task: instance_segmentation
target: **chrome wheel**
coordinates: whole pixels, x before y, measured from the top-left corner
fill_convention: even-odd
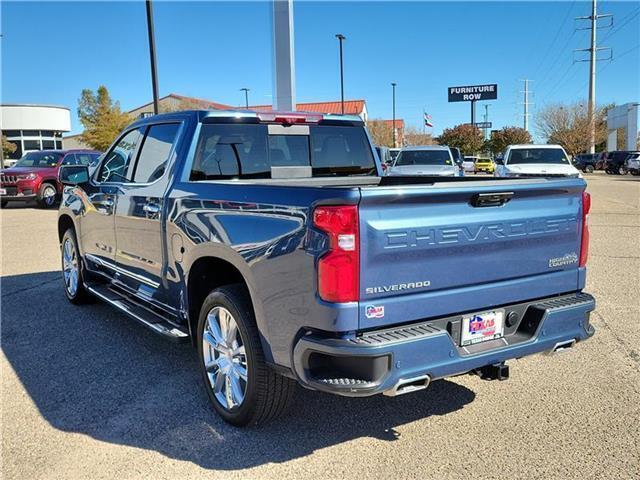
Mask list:
[[[69,295],[73,297],[76,293],[78,288],[79,266],[75,245],[73,241],[69,238],[66,238],[63,244],[63,274],[66,288]]]
[[[216,306],[209,311],[206,318],[203,335],[203,360],[208,379],[215,398],[223,407],[229,410],[240,406],[243,402],[246,394],[248,373],[247,366],[247,357],[245,351],[245,345],[235,319],[231,313],[224,307]]]
[[[51,186],[46,186],[48,187],[45,187],[42,193],[42,199],[45,205],[48,206],[52,206],[55,202],[56,192],[55,188]]]

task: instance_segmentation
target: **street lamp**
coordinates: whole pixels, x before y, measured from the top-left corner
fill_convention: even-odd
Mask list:
[[[245,105],[247,110],[249,109],[248,94],[248,93],[250,90],[249,88],[243,87],[245,88],[241,88],[240,91],[244,91],[245,93]]]
[[[147,21],[149,45],[150,61],[152,82],[153,98],[154,114],[159,114],[158,86],[156,63],[155,42],[154,35],[153,10],[151,0],[146,0],[146,7]]]
[[[393,97],[392,95],[393,100],[392,115],[392,124],[393,140],[393,144],[394,148],[397,148],[396,137],[396,131],[395,110],[395,106],[396,102],[395,99],[396,83],[391,83],[392,87]]]
[[[344,108],[344,89],[343,66],[343,41],[347,38],[341,34],[336,34],[335,36],[339,41],[340,63],[340,73],[341,95],[341,112],[344,116],[345,111]]]

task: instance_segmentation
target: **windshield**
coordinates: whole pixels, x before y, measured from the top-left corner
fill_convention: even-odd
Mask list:
[[[32,167],[41,168],[56,167],[62,155],[61,153],[45,152],[38,151],[36,152],[30,152],[24,155],[21,159],[16,162],[14,166],[19,167]]]
[[[451,157],[448,150],[402,150],[400,153],[396,161],[395,166],[420,165],[452,165]]]
[[[532,148],[528,149],[515,149],[510,152],[507,164],[553,164],[568,165],[569,161],[566,156],[563,150],[558,148]]]

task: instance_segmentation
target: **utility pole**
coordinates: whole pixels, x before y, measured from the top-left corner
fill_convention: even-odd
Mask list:
[[[158,88],[156,62],[155,44],[154,35],[153,10],[151,0],[146,0],[146,6],[147,22],[149,43],[150,61],[152,82],[154,114],[158,115],[159,111]]]
[[[396,83],[391,83],[392,87],[392,126],[393,140],[393,144],[394,148],[397,148],[396,137],[396,131],[395,110],[395,103],[396,105],[395,99]]]
[[[344,87],[343,64],[343,41],[347,38],[341,34],[336,34],[335,36],[339,41],[339,46],[340,68],[340,77],[341,99],[341,112],[344,116],[345,113],[344,104]]]
[[[476,121],[476,100],[471,100],[470,105],[471,103],[471,125],[475,127]]]
[[[603,18],[610,17],[612,22],[600,28],[607,28],[613,26],[613,19],[611,14],[597,15],[597,0],[592,0],[591,16],[586,16],[576,17],[576,20],[590,20],[590,27],[584,28],[579,29],[583,30],[590,28],[591,32],[591,41],[590,48],[573,50],[576,51],[589,51],[590,70],[589,75],[589,93],[588,110],[589,132],[589,153],[595,153],[595,120],[596,98],[595,90],[596,82],[596,61],[609,60],[612,58],[612,52],[610,48],[606,47],[597,47],[596,40],[597,20]],[[597,58],[597,50],[609,50],[610,54],[608,58],[600,59]],[[575,60],[574,61],[585,62],[588,60]]]
[[[250,90],[249,88],[243,87],[245,88],[241,88],[240,91],[244,91],[245,95],[245,106],[248,111],[249,108],[248,93]]]
[[[485,124],[488,124],[488,118],[489,118],[488,114],[489,104],[486,104],[484,105],[485,109],[484,120]],[[486,141],[488,138],[488,127],[485,127],[484,130],[484,137]]]
[[[531,93],[529,89],[529,84],[532,80],[527,79],[519,80],[524,82],[524,90],[519,93],[524,93],[524,100],[522,103],[524,107],[523,118],[524,118],[523,125],[524,130],[528,131],[529,127],[529,119],[530,115],[529,110],[529,105],[533,104],[529,100],[529,94]]]

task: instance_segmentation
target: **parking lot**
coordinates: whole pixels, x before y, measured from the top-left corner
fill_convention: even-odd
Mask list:
[[[393,398],[349,399],[298,389],[295,405],[285,417],[261,428],[237,429],[226,424],[211,410],[198,373],[195,352],[188,344],[174,345],[154,335],[104,304],[74,307],[66,301],[60,277],[55,212],[12,204],[2,212],[2,356],[2,473],[6,479],[91,478],[438,478],[639,478],[640,462],[640,178],[597,173],[586,177],[593,197],[591,220],[591,252],[586,290],[597,298],[597,309],[592,318],[596,336],[568,352],[552,356],[540,355],[511,362],[511,378],[505,382],[488,382],[470,374],[436,382],[425,391]]]

